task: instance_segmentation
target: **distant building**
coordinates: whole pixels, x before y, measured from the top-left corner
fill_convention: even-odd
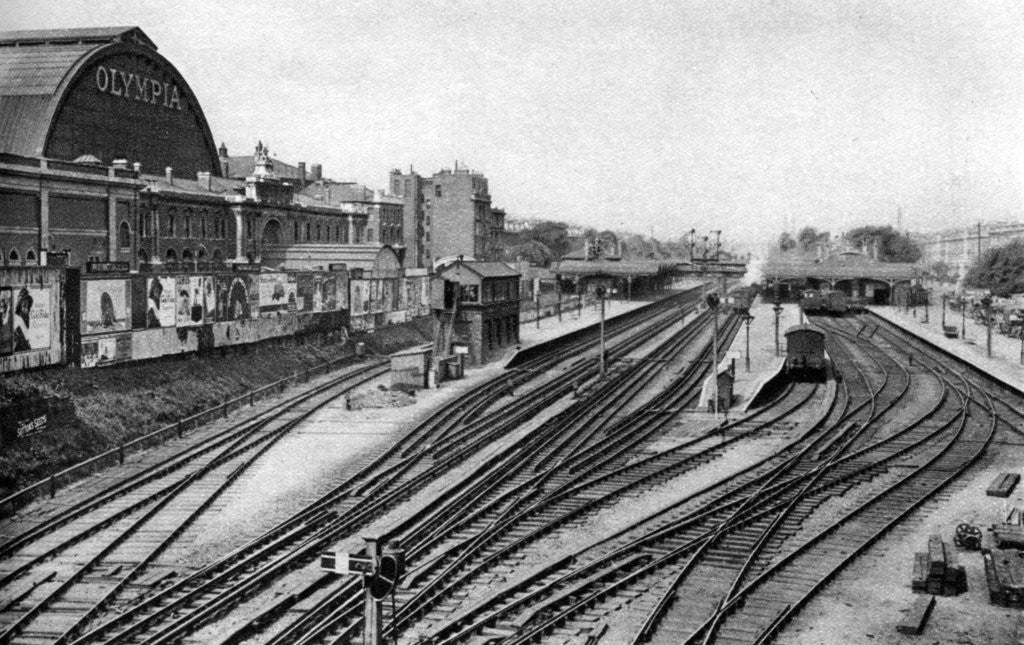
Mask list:
[[[968,266],[973,264],[980,253],[984,253],[991,248],[1002,246],[1016,239],[1024,239],[1024,223],[1016,222],[986,222],[933,233],[919,234],[914,237],[922,251],[922,261],[926,266],[939,262],[943,262],[953,267],[957,267],[962,263]]]
[[[437,259],[462,256],[484,260],[495,257],[505,217],[504,211],[493,212],[487,179],[484,175],[456,165],[454,169],[443,169],[427,179],[410,168],[409,174],[394,169],[389,176],[389,185],[393,193],[402,197],[404,208],[403,226],[410,266],[430,267]]]

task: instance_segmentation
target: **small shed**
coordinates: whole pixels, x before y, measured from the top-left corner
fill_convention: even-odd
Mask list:
[[[718,411],[726,411],[732,405],[735,376],[735,367],[733,359],[725,359],[718,364],[715,377],[709,376],[704,383],[698,405],[698,409],[705,409],[709,411],[715,411],[712,403],[714,395],[714,382],[717,377]]]
[[[428,375],[433,347],[429,344],[398,351],[390,356],[391,370],[391,387],[423,389],[428,387]]]

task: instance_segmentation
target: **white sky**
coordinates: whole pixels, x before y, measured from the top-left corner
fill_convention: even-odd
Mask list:
[[[748,247],[808,224],[837,233],[863,223],[895,224],[898,205],[906,228],[924,231],[982,220],[1021,219],[1024,170],[1024,4],[1019,1],[871,0],[850,3],[814,0],[575,0],[555,2],[351,1],[344,2],[0,0],[0,29],[139,25],[186,78],[203,108],[218,144],[224,140],[232,154],[246,154],[262,139],[283,161],[323,164],[326,176],[385,188],[389,169],[411,165],[426,176],[457,161],[487,174],[494,202],[515,217],[539,217],[673,238],[689,230],[724,229],[723,238]]]

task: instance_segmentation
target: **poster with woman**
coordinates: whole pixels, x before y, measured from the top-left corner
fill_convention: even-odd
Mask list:
[[[18,290],[18,294],[14,302],[14,352],[49,348],[51,344],[51,328],[50,287],[24,287]]]
[[[217,296],[216,292],[214,276],[201,276],[203,295],[203,317],[206,322],[213,322],[216,318],[216,300]]]
[[[81,331],[82,335],[128,330],[130,321],[130,298],[129,281],[125,279],[105,279],[101,280],[87,280],[82,282]]]
[[[147,278],[146,320],[145,328],[174,327],[176,322],[175,309],[175,279],[165,276]]]
[[[204,307],[205,289],[202,276],[179,276],[176,281],[175,295],[176,301],[176,324],[179,327],[196,326],[204,323]]]

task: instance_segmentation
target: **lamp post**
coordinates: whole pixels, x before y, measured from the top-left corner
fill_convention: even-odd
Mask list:
[[[706,301],[708,306],[711,310],[713,322],[713,353],[711,359],[711,368],[713,383],[712,402],[715,421],[717,425],[719,412],[718,399],[719,395],[718,388],[718,363],[717,359],[718,355],[718,329],[717,310],[720,300],[717,293],[711,293],[706,296]]]
[[[992,299],[990,294],[983,297],[981,301],[985,317],[986,337],[986,343],[987,357],[992,358],[992,341],[991,318],[991,309]]]
[[[599,372],[602,379],[604,378],[606,373],[605,352],[605,287],[599,285],[596,290],[596,294],[600,302],[600,344],[599,348],[600,354],[600,368]]]
[[[965,330],[966,310],[966,301],[961,294],[960,301],[962,318],[961,325],[961,339],[964,339],[966,336]]]
[[[942,295],[942,326],[945,327],[946,325],[946,308],[947,302],[949,298],[948,294],[944,293]]]
[[[779,333],[779,321],[783,308],[777,299],[774,305],[773,310],[775,314],[775,356],[778,357],[780,352]]]
[[[745,314],[743,319],[746,324],[746,345],[745,362],[746,372],[750,373],[750,325],[755,318],[754,316],[749,313]]]
[[[924,320],[924,324],[929,324],[929,311],[931,290],[927,288],[924,292],[925,298],[924,308],[925,308]]]

